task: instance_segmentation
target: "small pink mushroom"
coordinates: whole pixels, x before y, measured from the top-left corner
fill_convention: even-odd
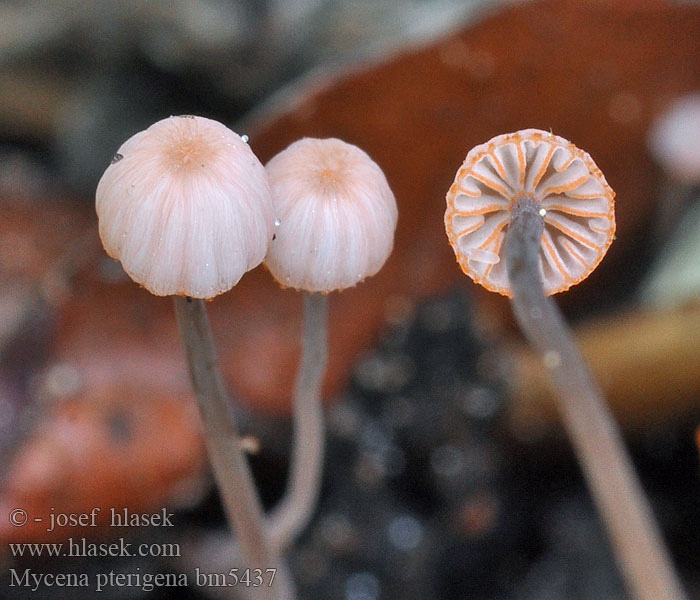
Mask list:
[[[262,262],[273,233],[273,219],[270,192],[264,168],[243,139],[220,123],[203,117],[180,116],[167,118],[134,135],[121,146],[98,184],[96,198],[100,237],[108,254],[119,261],[132,279],[156,295],[181,295],[196,298],[211,298],[234,287],[244,273]]]
[[[616,425],[554,301],[548,296],[581,281],[597,266],[612,241],[615,230],[613,192],[590,156],[563,138],[539,130],[529,129],[496,137],[470,151],[448,193],[445,223],[449,240],[464,272],[488,289],[509,296],[517,320],[526,338],[539,354],[548,373],[564,421],[598,507],[608,529],[623,574],[634,597],[640,600],[682,600],[685,596]]]
[[[287,491],[270,518],[270,535],[273,545],[280,548],[288,547],[311,517],[319,492],[324,451],[324,427],[320,391],[321,381],[327,358],[327,293],[355,285],[380,270],[392,250],[398,212],[394,196],[381,169],[363,150],[340,140],[304,138],[292,144],[269,161],[266,167],[270,180],[278,227],[264,263],[280,284],[302,290],[304,305],[301,363],[294,388],[294,440]]]
[[[280,222],[264,263],[277,281],[284,286],[314,292],[328,292],[353,286],[362,280],[377,273],[391,253],[398,214],[396,203],[382,170],[366,153],[357,147],[335,138],[323,139],[305,138],[295,142],[271,159],[266,166],[272,190],[276,216]]]
[[[262,262],[274,228],[270,190],[264,168],[241,137],[218,122],[195,116],[167,117],[129,139],[120,148],[97,186],[96,199],[100,235],[107,253],[119,260],[130,277],[156,295],[174,295],[175,314],[203,424],[210,459],[229,524],[236,534],[246,566],[266,569],[278,564],[278,556],[270,551],[265,530],[262,508],[231,412],[228,393],[217,365],[216,355],[204,301],[232,288],[245,272]],[[265,585],[255,591],[259,598],[293,598],[293,589],[282,568],[282,577],[276,580],[275,590]]]
[[[536,129],[528,129],[511,134],[502,135],[474,148],[469,152],[448,193],[445,223],[449,241],[464,272],[488,290],[512,297],[512,292],[503,258],[504,242],[510,222],[513,203],[520,198],[532,198],[544,220],[540,251],[540,268],[544,291],[548,295],[563,291],[586,278],[596,267],[612,242],[615,230],[614,207],[614,193],[589,155],[561,137]]]

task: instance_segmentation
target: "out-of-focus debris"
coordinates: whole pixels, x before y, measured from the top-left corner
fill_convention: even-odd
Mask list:
[[[687,304],[700,304],[700,195],[698,195],[695,204],[684,210],[681,222],[677,224],[673,235],[656,258],[654,266],[642,284],[639,295],[640,305],[654,309],[667,309],[672,310]],[[700,344],[695,350],[700,355]]]
[[[50,366],[37,383],[43,402],[36,408],[44,413],[37,427],[10,464],[0,492],[0,514],[9,515],[12,508],[21,507],[29,516],[25,527],[15,527],[5,518],[0,521],[0,539],[7,550],[7,542],[42,541],[65,538],[80,531],[89,538],[115,534],[110,527],[110,508],[121,511],[124,507],[135,513],[154,512],[166,507],[192,506],[208,489],[204,475],[204,453],[196,411],[186,395],[177,396],[137,375],[129,381],[104,380],[88,370],[66,364]],[[50,532],[51,514],[90,513],[96,506],[101,510],[93,528],[59,527]]]
[[[660,251],[654,260],[654,266],[641,285],[640,298],[641,305],[653,308],[673,308],[682,304],[700,302],[700,206],[700,101],[700,92],[695,91],[673,99],[666,108],[652,124],[647,137],[647,143],[651,154],[664,171],[664,181],[661,187],[654,229]]]
[[[700,148],[698,142],[700,138],[700,91],[686,94],[674,99],[666,109],[652,125],[648,135],[647,142],[651,153],[667,174],[671,178],[681,183],[692,185],[700,185]]]
[[[659,306],[681,300],[688,287],[682,282],[682,276],[674,282],[672,269],[692,269],[692,265],[680,265],[679,261],[683,260],[697,248],[698,214],[688,207],[700,197],[700,148],[697,143],[700,138],[700,92],[695,91],[673,98],[651,124],[646,139],[649,152],[662,171],[662,182],[657,187],[658,201],[647,244],[653,252],[661,250],[663,256],[655,258],[656,268],[643,285],[642,303]],[[671,286],[666,292],[662,287],[670,282]],[[691,281],[697,280],[697,275],[691,274]]]
[[[619,421],[627,428],[639,430],[643,428],[687,418],[689,414],[700,414],[698,395],[700,388],[700,306],[696,305],[682,309],[653,312],[629,311],[610,318],[596,320],[575,329],[576,340]],[[559,420],[541,360],[525,347],[515,350],[515,370],[510,411],[511,426],[521,438],[536,440],[547,434]]]
[[[48,346],[56,313],[71,296],[70,282],[73,275],[83,267],[97,248],[97,237],[84,211],[70,202],[56,199],[51,202],[41,202],[38,196],[16,196],[11,194],[14,184],[10,173],[0,173],[0,273],[0,369],[4,374],[0,390],[5,406],[0,423],[0,451],[5,459],[0,468],[0,475],[7,468],[14,448],[31,428],[35,415],[32,411],[34,400],[29,392],[29,380],[48,358]]]

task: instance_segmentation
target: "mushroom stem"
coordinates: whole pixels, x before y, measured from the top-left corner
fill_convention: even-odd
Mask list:
[[[618,562],[631,594],[638,600],[680,600],[686,597],[672,564],[650,506],[640,485],[616,424],[603,399],[602,394],[592,378],[555,303],[544,294],[540,277],[540,246],[544,223],[538,204],[531,198],[523,196],[514,199],[505,247],[506,267],[513,295],[512,304],[516,318],[527,339],[541,356],[550,378],[564,423],[578,456],[599,511],[606,525]]]
[[[303,324],[301,361],[294,388],[293,411],[293,447],[286,493],[270,517],[268,530],[272,547],[282,552],[291,545],[297,534],[308,524],[317,503],[321,485],[324,450],[324,419],[320,393],[322,380],[327,358],[327,296],[322,294],[303,291]]]
[[[229,525],[237,537],[245,567],[252,569],[262,569],[263,574],[267,574],[266,569],[279,568],[282,575],[287,572],[277,555],[273,554],[265,533],[262,507],[249,466],[241,448],[240,440],[231,410],[229,396],[217,364],[215,349],[203,299],[174,296],[175,312],[179,331],[186,354],[191,380],[205,431],[206,445]],[[286,577],[274,578],[273,588],[266,585],[258,587],[257,597],[268,600],[294,598],[290,579]]]

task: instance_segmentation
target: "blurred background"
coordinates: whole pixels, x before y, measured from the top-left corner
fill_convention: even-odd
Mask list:
[[[400,206],[395,251],[380,275],[330,299],[331,356],[325,386],[329,435],[323,493],[315,518],[288,558],[302,598],[338,600],[625,599],[622,583],[537,363],[515,330],[507,301],[479,289],[460,273],[443,230],[444,197],[468,149],[501,133],[534,126],[564,136],[591,154],[617,193],[617,239],[597,272],[559,300],[619,420],[690,596],[700,596],[700,303],[700,3],[667,0],[398,1],[196,0],[125,2],[0,2],[0,585],[6,598],[90,598],[96,589],[10,586],[10,572],[105,574],[188,574],[191,586],[148,589],[143,577],[101,591],[105,598],[225,598],[232,590],[192,584],[195,568],[228,573],[231,549],[216,492],[212,487],[170,302],[139,289],[101,249],[94,210],[94,189],[108,162],[125,139],[170,114],[197,114],[219,120],[244,135],[263,162],[301,136],[340,137],[365,149],[385,171]],[[301,299],[258,268],[209,306],[220,358],[264,502],[270,508],[283,493],[289,442],[289,396],[298,354]],[[15,556],[9,544],[69,540],[178,544],[181,556],[95,558]],[[49,532],[32,517],[87,512],[96,507],[175,513],[176,528],[65,527]],[[13,527],[8,516],[16,507],[28,512],[27,524]]]

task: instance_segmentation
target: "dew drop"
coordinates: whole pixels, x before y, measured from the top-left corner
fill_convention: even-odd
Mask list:
[[[244,143],[248,143],[249,141],[249,136],[245,134],[241,135],[241,138]]]
[[[275,218],[274,222],[274,226],[277,227],[279,227],[281,224],[281,220],[279,218]]]
[[[541,208],[538,212],[539,216],[544,217],[546,216],[547,212],[547,210],[543,208]]]
[[[116,153],[113,157],[110,163],[110,164],[114,164],[118,162],[124,158],[122,154],[118,153]]]

